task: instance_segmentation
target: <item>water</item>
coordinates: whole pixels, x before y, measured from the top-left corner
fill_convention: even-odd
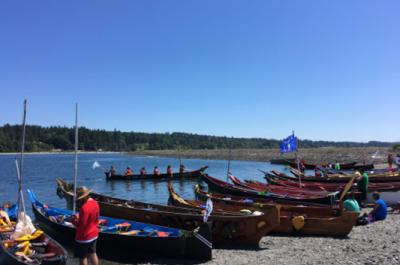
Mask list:
[[[166,171],[167,165],[171,165],[176,172],[179,167],[179,159],[151,156],[134,156],[112,153],[114,154],[80,154],[78,168],[78,186],[84,185],[96,192],[111,196],[167,205],[168,193],[166,181],[106,181],[104,171],[109,169],[111,165],[115,166],[118,172],[122,173],[127,166],[131,167],[136,175],[142,166],[146,167],[148,173],[152,172],[154,166],[158,166],[162,173]],[[62,178],[72,182],[74,171],[74,154],[27,154],[24,159],[23,180],[23,189],[30,188],[36,193],[39,200],[52,206],[62,208],[66,206],[65,201],[58,198],[56,194],[56,178]],[[17,182],[15,164],[16,155],[0,155],[0,202],[8,201],[15,202],[17,198]],[[263,181],[263,174],[258,170],[268,171],[273,169],[284,170],[283,166],[269,164],[268,163],[243,161],[231,161],[231,172],[236,176],[243,179],[253,179]],[[207,173],[221,179],[226,179],[227,161],[223,160],[185,159],[181,161],[188,170],[194,170],[203,166],[208,165]],[[194,199],[193,187],[198,180],[173,180],[175,190],[185,198]],[[98,161],[102,168],[92,169],[93,161]],[[31,213],[31,206],[27,202],[27,212]],[[77,264],[75,260],[71,260],[68,264]],[[28,202],[26,193],[25,195],[26,201]]]

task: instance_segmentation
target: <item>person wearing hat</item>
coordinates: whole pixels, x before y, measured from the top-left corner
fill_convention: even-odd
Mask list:
[[[99,206],[97,202],[89,196],[91,191],[87,187],[83,187],[77,191],[77,203],[81,204],[79,214],[73,216],[72,223],[76,226],[75,243],[75,256],[79,258],[80,262],[78,263],[81,265],[87,265],[89,260],[92,265],[98,265],[99,263],[98,258],[96,252],[96,246],[98,235]]]
[[[361,199],[360,204],[363,205],[363,203],[367,198],[368,187],[369,181],[369,177],[367,173],[363,171],[361,171],[361,174],[358,170],[355,174],[357,175],[357,188],[361,193]]]

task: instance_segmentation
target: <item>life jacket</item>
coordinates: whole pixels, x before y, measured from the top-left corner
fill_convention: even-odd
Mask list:
[[[173,171],[172,168],[167,168],[167,174],[171,175],[172,173],[173,175]]]
[[[160,172],[158,168],[153,170],[155,171],[153,172],[155,176],[156,174],[157,176],[160,175]]]

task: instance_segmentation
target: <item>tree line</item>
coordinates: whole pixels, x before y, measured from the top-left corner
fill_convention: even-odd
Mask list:
[[[89,151],[135,151],[139,150],[204,149],[226,149],[230,148],[234,149],[245,148],[249,149],[262,148],[279,148],[280,140],[259,138],[237,138],[213,136],[174,132],[175,133],[153,133],[110,131],[80,127],[79,130],[79,149]],[[66,151],[74,149],[74,139],[75,135],[74,128],[55,126],[47,127],[32,125],[26,126],[26,151],[31,152],[59,150]],[[0,127],[0,152],[18,152],[20,148],[22,130],[21,125],[14,125],[6,124]],[[394,143],[371,141],[366,143],[300,140],[298,145],[302,148],[329,147],[327,146],[340,147],[390,147]]]

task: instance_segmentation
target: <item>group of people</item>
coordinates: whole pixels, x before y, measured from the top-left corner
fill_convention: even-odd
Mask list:
[[[124,176],[130,176],[134,175],[133,169],[132,168],[128,166],[125,171],[124,174]],[[173,176],[173,169],[171,165],[168,165],[166,171],[167,174],[171,176]],[[160,169],[159,170],[158,166],[155,166],[153,170],[153,175],[158,176],[161,174]],[[116,170],[117,169],[113,166],[112,165],[108,173],[112,176],[117,174]],[[183,173],[186,172],[186,168],[182,163],[179,168],[179,173]],[[142,176],[146,176],[147,174],[145,167],[142,167],[140,170],[140,175]]]
[[[360,205],[363,207],[367,198],[369,179],[368,173],[361,170],[355,173],[357,177],[357,190],[362,194],[358,200],[355,199],[355,192],[349,192],[346,199],[343,204],[344,209],[348,211],[360,213],[361,209]],[[358,219],[357,223],[361,225],[367,224],[372,222],[379,221],[386,219],[387,213],[387,206],[384,200],[380,196],[380,192],[375,192],[371,195],[374,202],[373,209],[368,213],[361,215]]]

